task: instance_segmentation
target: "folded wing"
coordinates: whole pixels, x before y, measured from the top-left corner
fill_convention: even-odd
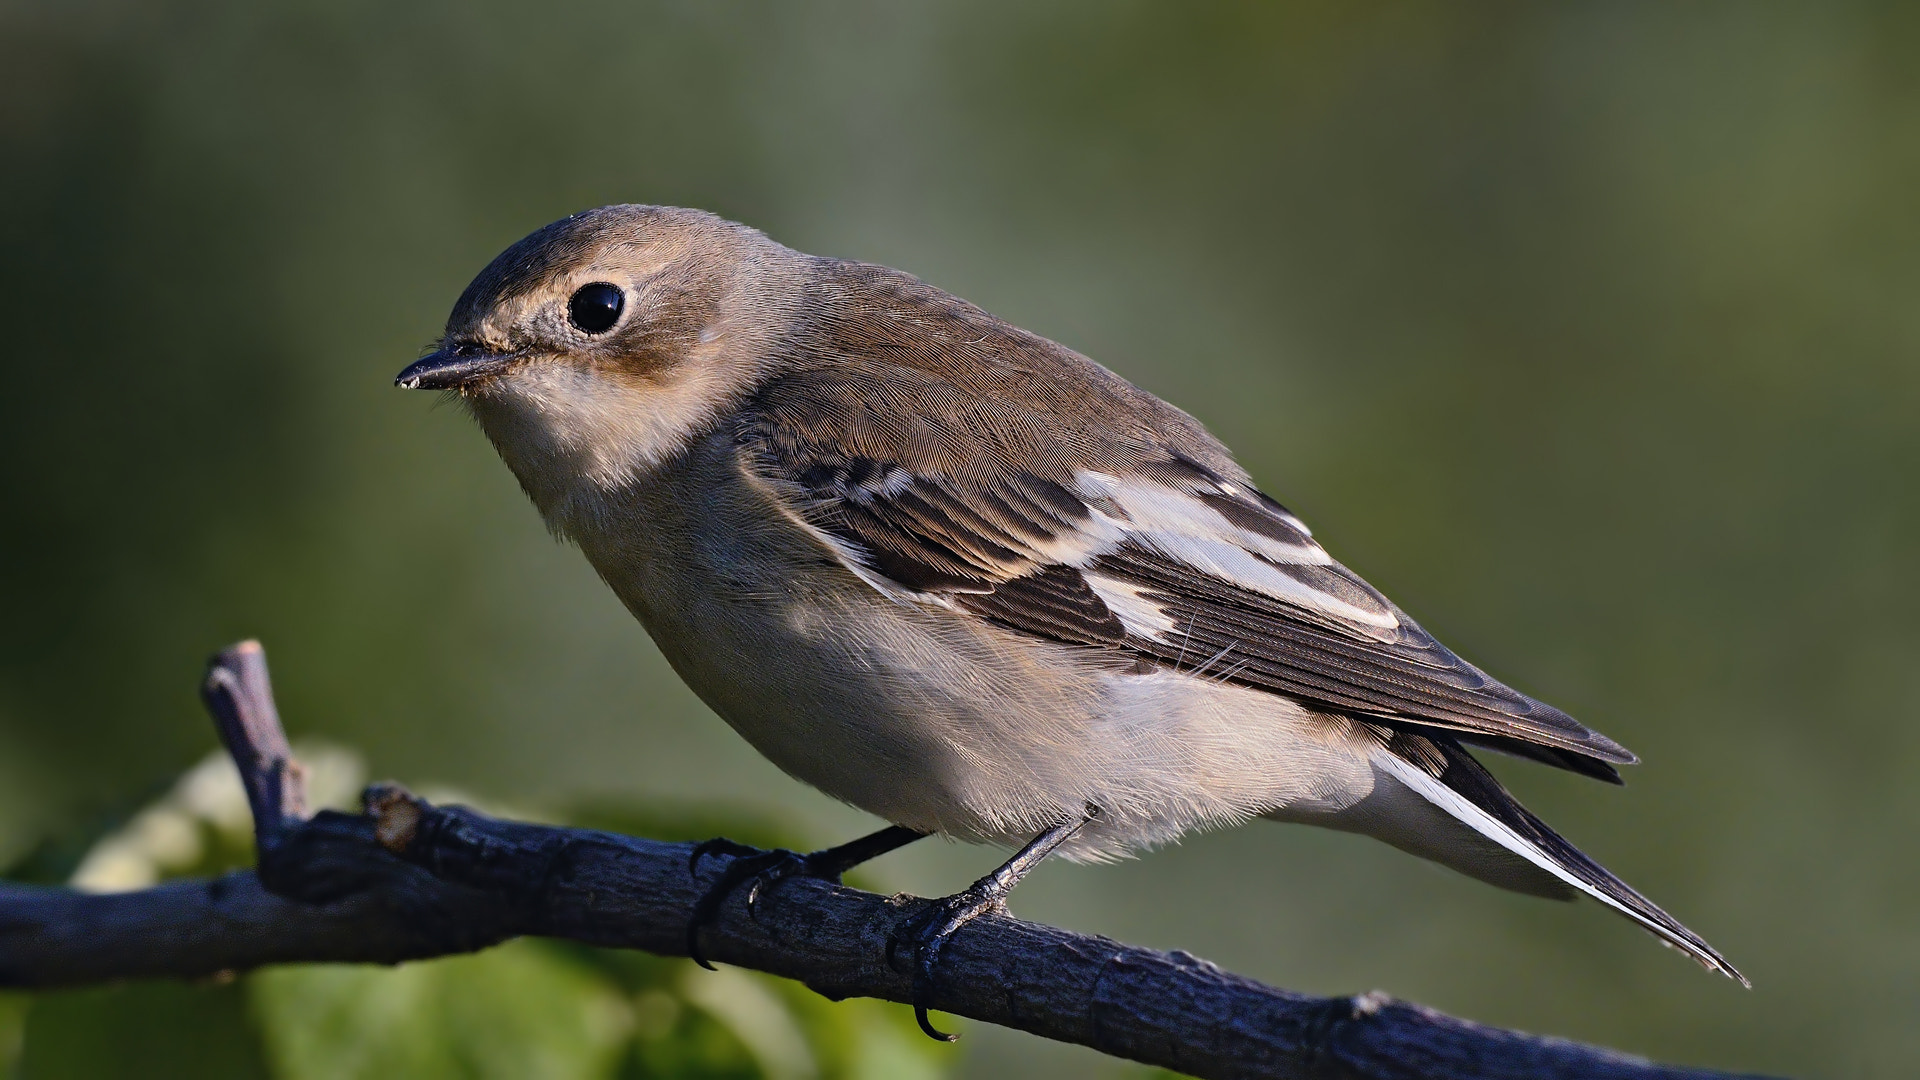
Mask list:
[[[1240,683],[1408,730],[1434,729],[1617,783],[1612,764],[1634,762],[1631,752],[1552,707],[1519,693],[1453,654],[1368,584],[1327,555],[1300,520],[1239,477],[1226,476],[1174,448],[1060,432],[1047,418],[995,400],[955,401],[923,373],[897,370],[795,375],[775,392],[740,435],[745,468],[780,489],[795,513],[872,586],[899,599],[954,606],[1024,632]],[[947,402],[939,420],[909,410],[872,408],[875,379],[905,382],[891,396],[937,395]]]

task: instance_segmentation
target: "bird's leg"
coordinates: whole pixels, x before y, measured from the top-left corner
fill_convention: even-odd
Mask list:
[[[856,866],[928,835],[902,826],[891,826],[844,844],[803,855],[786,849],[763,850],[718,837],[695,846],[689,861],[689,873],[697,873],[701,860],[710,856],[728,856],[731,860],[719,877],[696,904],[687,929],[688,955],[703,967],[713,970],[699,948],[699,931],[716,916],[721,906],[741,884],[751,882],[745,899],[751,914],[763,890],[791,877],[804,876],[839,884],[842,874]]]
[[[930,1023],[926,1002],[931,993],[933,971],[942,947],[953,933],[982,914],[1005,911],[1005,900],[1017,883],[1059,846],[1100,815],[1099,808],[1089,805],[1081,818],[1053,827],[1036,837],[1002,865],[962,891],[932,903],[925,912],[900,928],[889,945],[890,954],[897,945],[912,944],[914,957],[913,994],[916,1019],[925,1034],[939,1041],[953,1042],[958,1037],[939,1031]]]

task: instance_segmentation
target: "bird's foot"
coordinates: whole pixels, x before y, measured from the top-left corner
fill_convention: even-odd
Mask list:
[[[955,1042],[958,1037],[935,1028],[930,1022],[927,1004],[933,990],[933,975],[941,951],[954,933],[981,915],[1006,912],[1005,898],[1011,888],[1002,888],[997,881],[983,879],[963,891],[933,902],[919,914],[901,925],[888,940],[889,959],[911,947],[913,968],[912,995],[916,1020],[923,1032],[933,1039],[945,1042]]]
[[[929,1020],[927,1006],[933,987],[933,973],[943,946],[956,931],[983,914],[1005,912],[1005,899],[1021,879],[1057,848],[1102,814],[1099,808],[1088,803],[1082,816],[1055,826],[1038,835],[1003,864],[962,891],[938,901],[902,925],[888,940],[888,958],[890,963],[901,945],[912,944],[914,961],[912,995],[917,1023],[926,1035],[942,1042],[954,1042],[958,1037],[937,1030]]]
[[[714,919],[724,902],[743,884],[748,884],[746,902],[750,916],[755,913],[758,899],[768,888],[793,877],[809,877],[839,885],[843,874],[860,864],[924,837],[925,833],[896,824],[841,845],[803,855],[786,849],[763,850],[722,838],[713,839],[696,846],[689,859],[689,874],[697,874],[701,861],[708,857],[729,857],[732,861],[696,904],[687,929],[688,955],[698,963],[712,971],[699,946],[699,930]]]
[[[765,890],[793,877],[810,877],[838,884],[845,868],[822,857],[833,850],[804,854],[785,849],[764,850],[724,839],[713,839],[698,845],[690,857],[689,873],[697,873],[700,862],[707,857],[727,857],[731,859],[721,874],[696,903],[687,930],[688,955],[703,968],[713,969],[700,948],[699,935],[702,928],[712,922],[728,899],[744,884],[747,888],[745,900],[750,915],[756,913],[758,900]]]

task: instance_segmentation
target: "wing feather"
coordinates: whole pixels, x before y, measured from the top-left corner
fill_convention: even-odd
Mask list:
[[[1202,673],[1407,730],[1433,729],[1617,783],[1611,764],[1637,760],[1627,750],[1560,711],[1501,684],[1443,646],[1377,591],[1326,554],[1299,519],[1240,477],[1132,435],[1107,446],[1055,433],[1048,419],[991,397],[968,399],[924,373],[868,368],[864,371],[797,375],[775,386],[739,433],[743,467],[794,496],[794,510],[864,577],[895,599],[949,606],[1028,634],[1111,652],[1117,663],[1140,662],[1193,670],[1196,658],[1219,657]],[[937,423],[871,407],[874,399],[937,401],[954,413]],[[959,443],[940,435],[964,427],[975,437]]]

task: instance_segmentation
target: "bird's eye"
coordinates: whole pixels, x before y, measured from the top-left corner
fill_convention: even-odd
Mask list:
[[[568,307],[569,317],[574,326],[587,334],[598,334],[607,331],[618,321],[624,305],[624,295],[621,289],[611,283],[595,282],[583,286],[571,296]]]

